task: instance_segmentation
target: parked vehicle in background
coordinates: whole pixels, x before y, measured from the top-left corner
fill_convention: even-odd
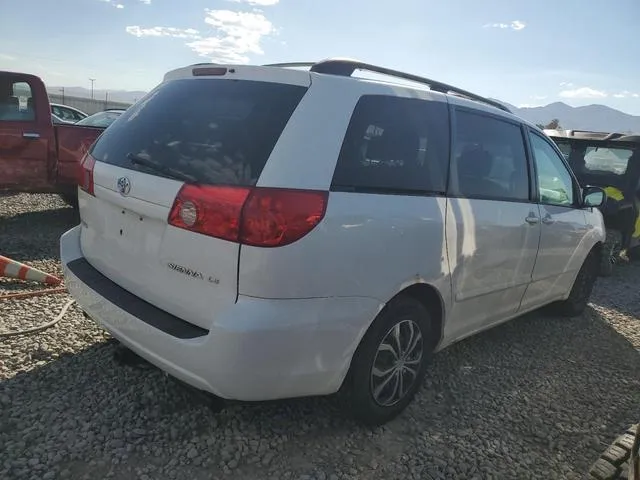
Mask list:
[[[626,135],[618,133],[595,132],[571,130],[545,130],[546,134],[553,139],[568,160],[581,185],[593,185],[603,187],[608,197],[606,204],[601,209],[604,216],[607,232],[607,240],[605,246],[606,254],[603,258],[602,275],[611,275],[613,265],[620,260],[620,256],[627,257],[640,257],[640,135]]]
[[[77,196],[77,174],[80,161],[92,143],[102,132],[104,128],[81,127],[66,123],[51,113],[51,107],[44,84],[39,77],[23,73],[0,71],[0,191],[14,191],[44,193],[59,193],[67,201],[73,204]]]
[[[68,125],[69,124],[73,124],[74,122],[67,121],[63,120],[54,114],[51,114],[52,123],[55,125],[60,124]]]
[[[77,125],[98,127],[105,128],[109,126],[114,121],[126,110],[120,109],[110,109],[100,112],[98,112],[83,119],[77,122]]]
[[[62,120],[72,123],[75,123],[89,116],[88,114],[70,106],[52,103],[51,108],[52,113]]]
[[[345,60],[329,60],[308,65],[310,72],[287,67],[301,64],[258,66],[195,65],[168,72],[163,83],[130,108],[103,133],[85,157],[79,195],[81,223],[60,238],[66,286],[81,308],[127,347],[184,382],[225,399],[260,400],[339,393],[355,417],[367,424],[383,424],[407,407],[421,383],[431,354],[461,339],[548,304],[567,316],[583,312],[597,276],[605,225],[597,208],[606,197],[601,188],[581,189],[560,151],[537,127],[513,115],[500,104],[449,85],[376,66]],[[411,86],[351,77],[359,69],[422,84]]]

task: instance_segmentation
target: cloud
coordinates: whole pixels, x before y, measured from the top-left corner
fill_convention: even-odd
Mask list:
[[[541,95],[533,95],[535,96],[530,97],[535,100],[544,100],[548,98],[547,96]]]
[[[0,60],[11,61],[15,61],[16,59],[16,58],[10,55],[6,54],[4,54],[0,53]]]
[[[144,37],[170,37],[191,40],[185,44],[200,56],[209,58],[212,62],[229,63],[247,63],[251,54],[264,54],[260,44],[264,37],[276,34],[276,30],[273,24],[259,11],[246,12],[238,11],[205,9],[206,16],[204,22],[213,29],[209,32],[201,32],[192,28],[183,29],[172,27],[143,27],[135,25],[125,27],[126,32],[139,38]],[[262,5],[275,4],[275,0],[240,0],[244,2],[262,2]]]
[[[569,82],[561,82],[559,85],[559,86],[564,87],[573,87],[574,85],[573,83]]]
[[[124,5],[116,2],[115,0],[100,0],[102,1],[109,4],[118,9],[123,9],[124,7]]]
[[[149,5],[151,4],[151,0],[139,0],[144,4]]]
[[[242,3],[247,4],[253,6],[262,6],[264,7],[269,6],[273,6],[279,3],[280,0],[228,0],[228,1],[236,3]]]
[[[514,20],[509,23],[497,23],[487,24],[482,27],[485,28],[490,28],[507,29],[511,29],[517,31],[524,29],[527,25],[523,22],[518,20]]]
[[[582,87],[571,90],[564,90],[559,93],[559,96],[563,98],[579,99],[600,98],[604,98],[608,96],[606,92],[598,90],[588,87]]]
[[[190,39],[197,39],[201,37],[198,31],[190,28],[186,29],[182,29],[171,27],[156,27],[144,28],[136,25],[134,26],[128,26],[125,28],[126,32],[139,38],[144,37],[168,37]]]
[[[613,95],[614,98],[619,98],[617,99],[624,98],[639,98],[640,94],[636,93],[634,93],[625,90],[625,91],[620,92]]]
[[[210,58],[212,62],[231,63],[248,63],[248,54],[264,54],[260,44],[262,38],[275,33],[274,25],[260,12],[239,12],[227,10],[217,10],[205,9],[207,16],[204,21],[215,29],[215,35],[200,38],[187,44],[191,49],[201,56]],[[260,0],[264,2],[269,0]]]

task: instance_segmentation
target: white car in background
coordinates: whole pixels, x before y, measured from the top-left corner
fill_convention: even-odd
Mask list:
[[[66,105],[51,103],[51,113],[64,122],[69,123],[75,123],[89,116],[80,110]]]
[[[81,126],[100,127],[105,128],[109,126],[121,115],[127,110],[121,109],[109,109],[99,112],[98,112],[79,121],[75,124]]]
[[[349,60],[326,60],[297,70],[302,64],[259,66],[194,65],[167,73],[164,82],[120,116],[97,140],[83,161],[79,195],[80,224],[61,237],[61,255],[68,289],[82,309],[130,349],[180,380],[224,399],[255,401],[341,392],[355,417],[366,424],[382,424],[403,411],[419,388],[431,354],[457,341],[550,303],[562,314],[577,315],[584,311],[597,275],[604,228],[598,207],[606,198],[601,188],[581,188],[557,147],[537,127],[517,117],[496,102],[436,81]],[[355,70],[369,71],[416,84],[408,85],[351,77]]]

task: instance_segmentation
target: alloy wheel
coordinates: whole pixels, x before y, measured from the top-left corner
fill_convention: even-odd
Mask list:
[[[418,324],[412,320],[402,320],[394,325],[385,335],[379,345],[375,355],[371,371],[370,388],[374,400],[379,406],[386,407],[392,406],[402,400],[418,379],[418,374],[424,353],[424,343],[422,333]]]

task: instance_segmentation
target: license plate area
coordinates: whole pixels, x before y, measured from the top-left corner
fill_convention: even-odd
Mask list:
[[[139,214],[123,208],[119,208],[113,212],[111,224],[109,228],[110,232],[110,236],[117,238],[119,244],[126,248],[127,251],[142,251],[145,226],[145,222],[149,223],[149,219]]]

